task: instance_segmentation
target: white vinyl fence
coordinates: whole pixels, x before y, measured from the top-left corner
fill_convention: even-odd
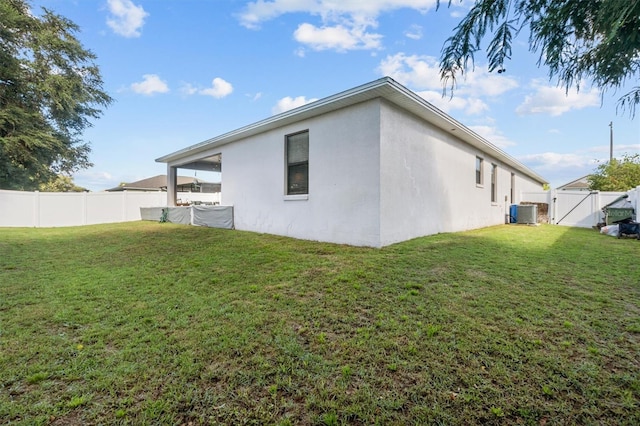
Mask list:
[[[604,218],[602,208],[622,196],[626,194],[631,205],[637,215],[640,211],[640,186],[635,189],[627,192],[572,191],[555,190],[535,192],[522,192],[522,202],[532,202],[547,203],[549,207],[549,223],[566,226],[590,228],[602,222]]]
[[[136,191],[81,193],[61,193],[27,192],[0,190],[0,227],[50,227],[73,226],[141,220],[140,207],[167,207],[167,194],[163,192],[140,192]],[[549,223],[558,225],[590,228],[603,221],[602,208],[624,194],[628,194],[628,199],[637,215],[640,211],[640,187],[626,193],[622,192],[557,191],[523,192],[521,198],[522,202],[535,202],[549,204]],[[176,198],[186,201],[220,204],[220,193],[178,193]]]
[[[52,227],[73,226],[134,221],[141,220],[140,207],[163,207],[167,205],[167,192],[143,192],[133,191],[82,193],[64,193],[30,192],[0,190],[0,227]],[[220,203],[220,193],[178,193],[177,197],[183,200],[198,201],[209,203]]]

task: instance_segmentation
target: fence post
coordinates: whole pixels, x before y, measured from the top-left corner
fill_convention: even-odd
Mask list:
[[[557,189],[554,188],[549,190],[548,198],[549,212],[549,223],[552,224],[556,224],[557,208]]]
[[[599,212],[601,209],[601,194],[599,190],[596,195],[595,199],[592,203],[592,226],[596,226],[599,221],[600,215],[599,217]]]
[[[640,185],[635,187],[635,191],[634,189],[635,195],[636,204],[637,205],[633,206],[633,210],[636,215],[636,222],[640,222]]]

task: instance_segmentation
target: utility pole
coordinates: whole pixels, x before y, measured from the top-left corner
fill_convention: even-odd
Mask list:
[[[613,158],[613,122],[611,121],[609,125],[610,129],[610,164]]]

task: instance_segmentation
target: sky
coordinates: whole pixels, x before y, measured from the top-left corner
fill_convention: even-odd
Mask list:
[[[512,57],[503,73],[488,73],[484,53],[478,52],[474,69],[460,81],[452,96],[443,97],[438,62],[444,43],[469,8],[472,1],[446,3],[436,10],[436,0],[32,0],[30,4],[37,15],[42,6],[73,21],[81,28],[76,35],[85,48],[96,54],[104,83],[103,89],[115,100],[82,136],[91,146],[92,167],[74,174],[75,183],[94,192],[164,173],[167,165],[155,162],[157,158],[293,108],[389,75],[545,178],[553,188],[593,172],[598,165],[609,160],[612,127],[614,158],[640,153],[640,116],[616,111],[617,99],[638,83],[633,82],[616,92],[602,92],[584,80],[579,89],[567,92],[548,76],[548,69],[537,66],[538,54],[530,52],[526,34],[514,39]],[[219,175],[181,169],[178,174],[217,182]]]

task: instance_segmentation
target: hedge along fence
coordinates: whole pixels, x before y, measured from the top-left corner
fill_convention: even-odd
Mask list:
[[[75,226],[133,221],[141,220],[140,207],[163,207],[167,205],[167,192],[137,192],[139,191],[65,193],[31,192],[0,190],[0,227],[52,227]],[[220,193],[178,193],[178,197],[194,201],[211,202],[220,202]]]

